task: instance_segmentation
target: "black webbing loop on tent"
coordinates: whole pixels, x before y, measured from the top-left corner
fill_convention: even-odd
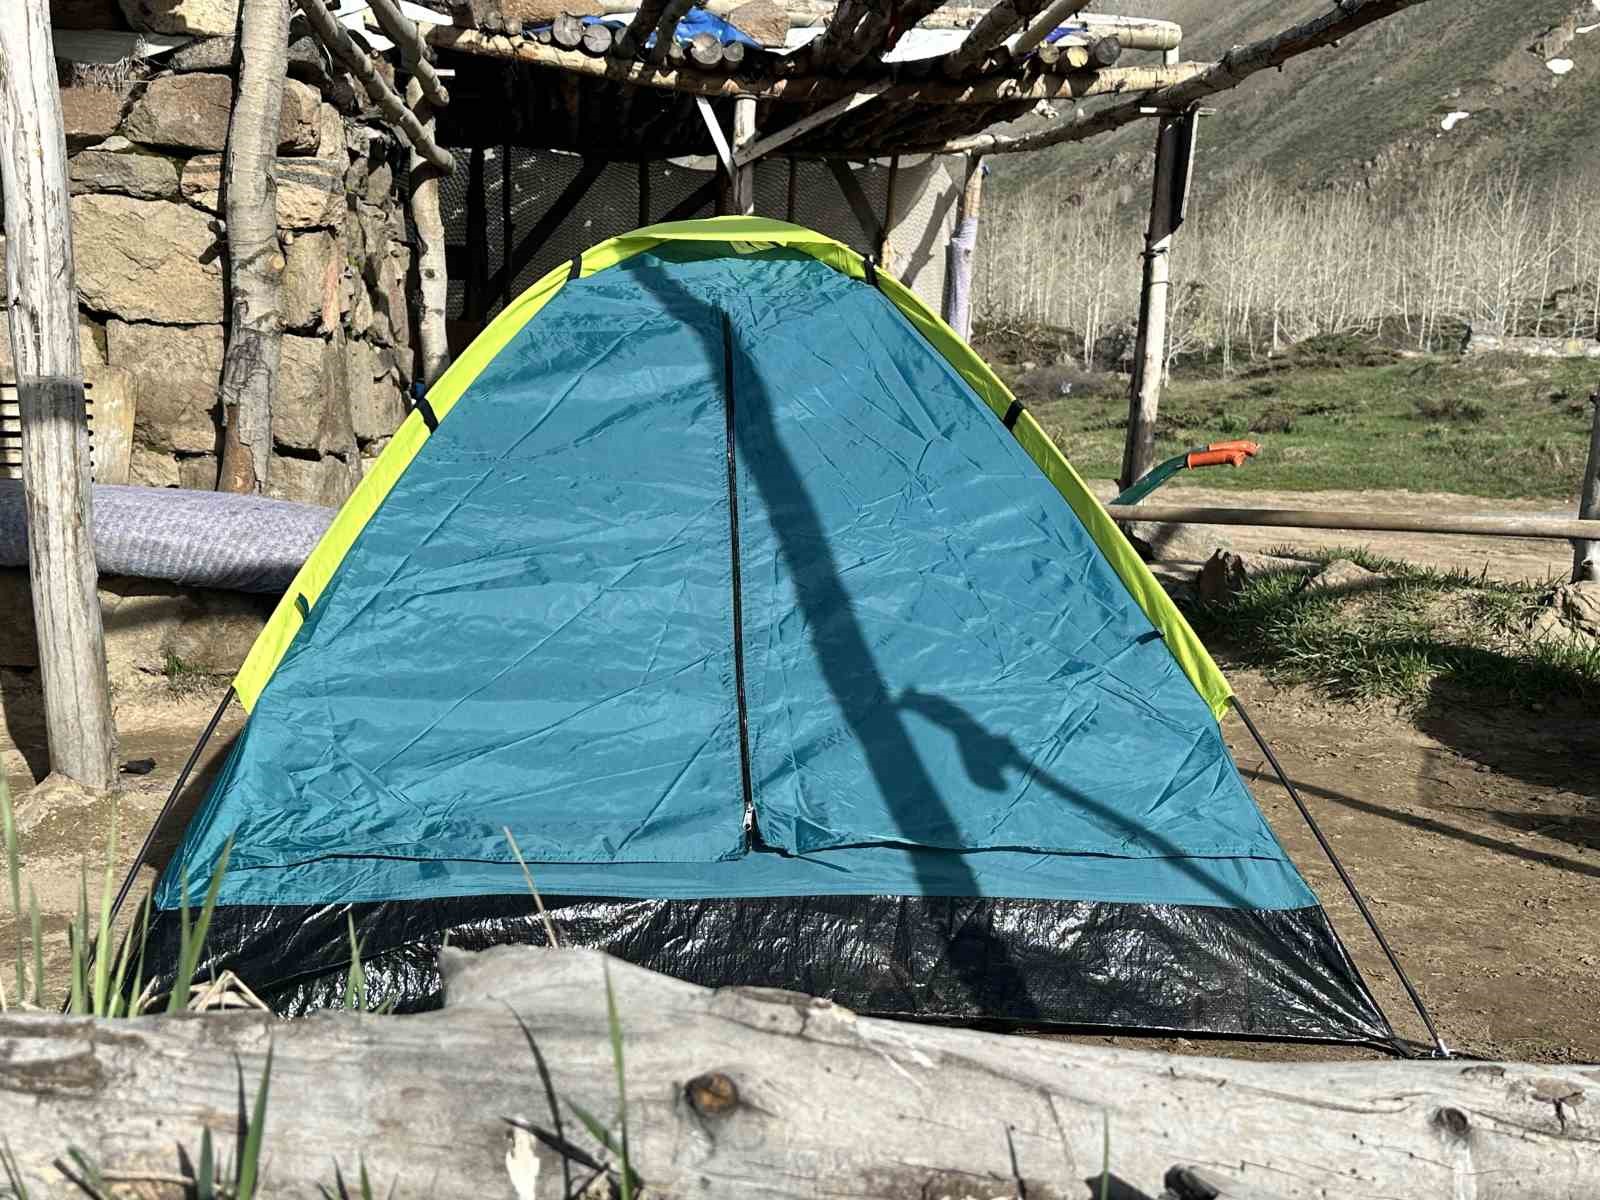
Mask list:
[[[1013,430],[1025,409],[1021,400],[1014,399],[1002,417],[1002,423],[1006,429]]]
[[[583,257],[581,253],[573,256],[570,263],[569,270],[567,278],[569,282],[579,279],[581,276],[583,261]]]
[[[152,824],[121,885],[112,905],[110,918],[113,923],[135,882],[139,872],[159,832],[173,809],[199,758],[215,731],[235,694],[230,686],[212,717],[193,749],[158,816]]]
[[[297,594],[294,601],[295,607],[303,621],[309,619],[310,611],[310,606],[306,598],[303,594]]]
[[[415,398],[414,407],[421,415],[425,425],[430,433],[437,430],[439,423],[438,417],[426,397],[420,395]]]
[[[1349,893],[1423,1022],[1434,1044],[1437,1058],[1452,1058],[1424,1003],[1354,883],[1302,798],[1237,696],[1232,696],[1231,702],[1293,802]]]
[[[878,284],[876,263],[871,255],[867,255],[862,258],[866,283],[876,288]]]

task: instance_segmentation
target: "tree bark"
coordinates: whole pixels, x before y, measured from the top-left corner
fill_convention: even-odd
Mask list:
[[[1586,466],[1579,498],[1578,518],[1589,520],[1600,520],[1600,389],[1589,397],[1594,413]],[[1600,539],[1574,542],[1573,582],[1600,581]]]
[[[1157,1197],[1175,1168],[1201,1166],[1235,1196],[1346,1197],[1588,1200],[1600,1190],[1600,1072],[1591,1068],[1454,1062],[1258,1062],[1190,1057],[862,1018],[822,1001],[753,989],[707,990],[586,951],[522,947],[443,955],[448,1001],[442,1012],[410,1017],[334,1015],[283,1023],[260,1014],[105,1021],[39,1015],[0,1017],[0,1105],[8,1144],[35,1196],[75,1196],[52,1163],[75,1145],[107,1175],[177,1172],[180,1150],[195,1162],[203,1127],[231,1158],[243,1090],[247,1112],[272,1049],[261,1196],[309,1197],[368,1166],[374,1193],[472,1199],[510,1195],[507,1116],[555,1132],[522,1021],[549,1071],[565,1139],[601,1161],[613,1158],[573,1119],[568,1103],[613,1120],[619,1066],[626,1079],[631,1165],[652,1195],[718,1197],[1072,1197],[1108,1195]],[[557,1152],[532,1143],[518,1147],[534,1197],[564,1194]],[[608,977],[622,1028],[622,1063],[613,1062],[607,1023]]]
[[[3,172],[9,324],[19,404],[31,582],[51,770],[97,792],[113,789],[115,745],[93,545],[90,464],[74,270],[65,144],[47,0],[5,0],[0,5],[0,168]]]
[[[241,6],[239,21],[240,68],[227,139],[224,194],[230,293],[229,332],[220,387],[224,426],[218,491],[259,494],[267,487],[271,457],[271,416],[277,397],[282,335],[281,286],[285,260],[277,235],[274,166],[287,58],[289,0],[249,0]]]
[[[1155,429],[1164,370],[1171,249],[1173,232],[1169,210],[1183,121],[1165,114],[1158,121],[1150,215],[1143,258],[1141,302],[1120,487],[1125,490],[1143,476],[1153,464]]]
[[[448,279],[446,260],[446,236],[440,208],[440,184],[444,175],[412,145],[410,149],[409,170],[411,215],[418,239],[417,269],[419,286],[418,332],[420,380],[425,390],[433,384],[448,364],[449,358],[446,330]],[[433,136],[435,120],[431,107],[423,96],[420,83],[414,78],[408,86],[407,101],[425,130]]]

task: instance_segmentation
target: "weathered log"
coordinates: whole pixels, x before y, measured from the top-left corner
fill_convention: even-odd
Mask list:
[[[1021,57],[1038,45],[1065,22],[1078,14],[1081,9],[1087,6],[1086,0],[1054,0],[1023,28],[1012,34],[1005,42],[1005,50],[1008,57],[1014,59]]]
[[[413,146],[434,165],[447,172],[453,169],[453,158],[428,135],[397,93],[377,72],[369,57],[356,45],[342,25],[331,15],[321,0],[297,0],[320,41],[363,85],[369,97],[387,120],[394,124]]]
[[[1088,66],[1095,69],[1102,69],[1111,67],[1120,59],[1122,48],[1120,40],[1113,35],[1096,39],[1088,49]]]
[[[423,95],[434,108],[445,108],[449,102],[449,95],[428,57],[428,48],[416,24],[403,14],[396,0],[369,0],[373,12],[384,31],[399,46],[403,68],[421,83]],[[505,22],[505,32],[521,35],[521,23],[519,19],[513,32],[510,21]]]
[[[51,1163],[75,1145],[106,1174],[179,1173],[179,1152],[194,1162],[204,1127],[230,1156],[242,1089],[249,1105],[272,1049],[262,1195],[309,1198],[365,1163],[376,1192],[471,1198],[509,1195],[507,1116],[555,1132],[530,1042],[536,1045],[562,1112],[562,1137],[602,1163],[612,1159],[571,1117],[568,1103],[608,1119],[618,1108],[606,1002],[608,976],[622,1030],[631,1165],[651,1193],[664,1196],[1060,1197],[1113,1196],[1157,1196],[1174,1168],[1200,1168],[1241,1195],[1418,1197],[1589,1199],[1600,1190],[1600,1069],[1457,1062],[1261,1062],[1199,1058],[861,1018],[819,1000],[757,990],[709,991],[588,952],[520,948],[443,955],[448,1000],[442,1012],[410,1017],[332,1015],[284,1024],[258,1014],[106,1021],[40,1015],[0,1017],[0,1104],[7,1142],[35,1196],[76,1195]],[[560,1156],[544,1143],[522,1147],[534,1197],[563,1195]]]
[[[1039,47],[1037,55],[1041,63],[1058,69],[1081,70],[1088,66],[1090,55],[1089,43],[1077,40],[1070,41],[1064,40]]]
[[[730,69],[737,69],[745,60],[747,53],[747,48],[743,43],[735,41],[727,43],[722,46],[722,65]]]
[[[613,43],[613,32],[609,26],[597,22],[585,26],[580,41],[582,50],[586,53],[595,56],[603,56],[611,51]]]
[[[564,50],[575,50],[581,45],[586,27],[580,17],[567,13],[561,13],[554,18],[551,28],[554,44]]]
[[[1061,121],[1048,128],[1015,135],[985,133],[943,144],[917,147],[929,153],[1011,153],[1029,151],[1067,142],[1085,140],[1146,117],[1151,109],[1176,112],[1208,96],[1231,89],[1256,72],[1281,65],[1293,57],[1332,44],[1362,28],[1428,0],[1342,0],[1332,11],[1249,45],[1231,48],[1219,62],[1209,65],[1180,82],[1155,89],[1127,102]]]
[[[219,392],[224,423],[218,490],[255,495],[266,489],[271,458],[271,417],[277,398],[283,324],[280,298],[286,261],[277,234],[274,168],[286,67],[289,20],[289,0],[261,0],[242,9],[239,28],[240,66],[227,136],[225,203],[230,299],[227,343]]]
[[[992,53],[1000,48],[1012,34],[1020,29],[1039,13],[1044,0],[999,0],[982,18],[957,48],[944,57],[941,63],[941,72],[952,78],[958,78],[976,70],[986,62]]]
[[[711,33],[703,32],[694,36],[690,41],[688,48],[688,55],[699,67],[709,70],[718,67],[723,61],[723,47],[719,39]]]
[[[88,441],[62,112],[54,63],[49,4],[44,0],[5,0],[0,5],[0,174],[3,178],[8,316],[20,415],[31,587],[51,770],[99,792],[115,786],[115,737],[108,689],[101,608],[97,599]]]
[[[438,48],[497,58],[508,58],[573,74],[604,77],[618,83],[679,91],[716,98],[748,95],[764,100],[791,102],[825,102],[881,86],[883,99],[933,105],[989,104],[1085,98],[1171,89],[1212,69],[1213,64],[1192,63],[1115,68],[1103,71],[986,78],[970,82],[937,80],[897,84],[888,74],[874,78],[841,78],[818,76],[728,78],[727,73],[693,68],[679,69],[642,62],[599,62],[583,54],[526,41],[504,48],[475,30],[439,26],[429,33],[430,42]],[[718,43],[717,66],[722,64],[721,47]]]

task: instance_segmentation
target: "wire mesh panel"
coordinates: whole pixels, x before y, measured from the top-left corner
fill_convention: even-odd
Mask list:
[[[716,170],[679,161],[601,163],[575,154],[514,148],[500,148],[481,151],[481,196],[474,202],[472,153],[457,152],[455,172],[442,184],[441,197],[449,265],[448,317],[456,321],[483,321],[554,267],[599,242],[651,222],[709,216],[715,211]],[[943,300],[946,245],[953,229],[960,177],[940,158],[903,159],[895,172],[885,161],[841,165],[852,186],[842,185],[837,168],[816,160],[762,159],[754,168],[755,213],[790,220],[833,236],[863,254],[878,254],[884,229],[888,227],[889,268],[937,311]],[[887,214],[893,172],[894,220]],[[508,178],[511,222],[504,220]]]

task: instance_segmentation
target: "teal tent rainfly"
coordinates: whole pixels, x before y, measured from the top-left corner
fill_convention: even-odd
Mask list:
[[[1209,655],[1064,458],[976,355],[896,281],[836,241],[777,221],[722,218],[650,227],[590,249],[512,303],[418,404],[298,575],[233,685],[249,718],[157,886],[152,954],[171,971],[182,907],[198,905],[225,846],[231,846],[203,969],[231,969],[284,1013],[339,1004],[353,920],[371,991],[409,1010],[437,1003],[436,948],[545,940],[518,858],[525,859],[561,938],[707,985],[762,984],[827,996],[861,1011],[934,1018],[1391,1043],[1395,1037],[1320,906],[1243,785],[1218,726],[1232,695]]]

